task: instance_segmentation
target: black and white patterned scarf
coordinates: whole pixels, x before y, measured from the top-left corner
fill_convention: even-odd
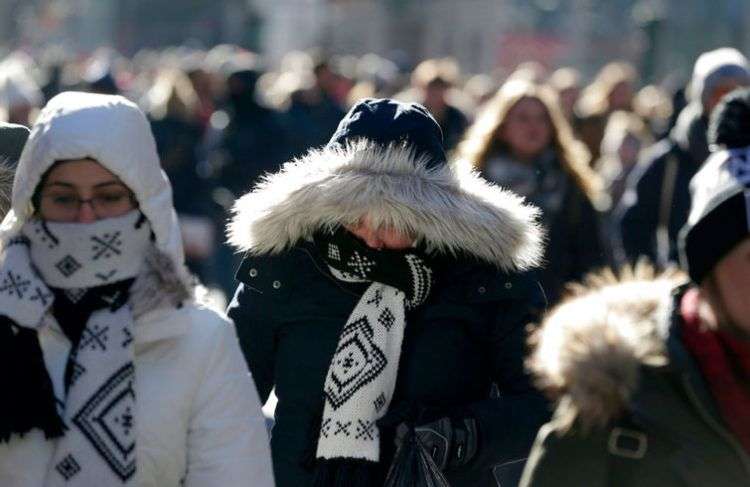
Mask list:
[[[18,389],[18,402],[43,411],[39,416],[27,415],[19,425],[0,419],[0,430],[8,441],[8,432],[22,434],[32,428],[42,428],[48,439],[57,438],[44,486],[134,485],[136,468],[135,447],[136,404],[133,341],[133,315],[127,302],[130,285],[141,270],[145,254],[151,242],[151,228],[139,210],[135,210],[125,215],[88,224],[72,223],[53,223],[35,219],[26,223],[18,236],[8,243],[0,270],[0,309],[3,315],[0,325],[9,336],[22,336],[35,352],[42,353],[35,334],[56,318],[61,328],[71,341],[71,350],[63,377],[39,374],[13,381],[12,385]],[[45,364],[40,356],[18,357],[20,365],[36,371]],[[58,421],[49,419],[50,405],[32,403],[51,399],[57,404]],[[30,395],[23,383],[44,384]]]
[[[325,403],[317,447],[318,468],[316,474],[316,485],[354,485],[362,476],[342,481],[342,476],[351,476],[352,464],[377,464],[380,459],[380,440],[377,422],[388,410],[395,387],[406,321],[406,311],[424,303],[428,298],[433,282],[433,273],[424,256],[416,249],[401,251],[371,249],[347,231],[341,228],[331,233],[323,233],[316,236],[315,242],[319,252],[325,259],[334,277],[345,282],[358,282],[368,286],[343,327],[324,384]]]

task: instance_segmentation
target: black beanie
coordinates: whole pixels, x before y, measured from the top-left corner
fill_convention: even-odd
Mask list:
[[[723,98],[711,115],[708,132],[708,141],[710,145],[721,146],[730,149],[741,148],[750,146],[750,89],[743,88],[734,91]]]
[[[351,108],[339,124],[336,131],[328,143],[328,147],[338,146],[343,147],[348,143],[360,139],[367,139],[384,146],[405,142],[413,148],[418,156],[425,156],[428,160],[427,167],[434,167],[446,163],[442,132],[439,125],[424,106],[414,103],[405,103],[390,99],[363,99]]]
[[[714,153],[691,181],[691,210],[688,221],[681,231],[679,238],[681,264],[695,283],[700,284],[709,274],[717,263],[737,245],[750,236],[750,146],[739,149],[732,149]]]

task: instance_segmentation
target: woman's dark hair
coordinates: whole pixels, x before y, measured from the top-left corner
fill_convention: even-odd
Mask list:
[[[710,119],[708,133],[708,141],[710,145],[723,146],[730,149],[750,146],[750,89],[744,88],[734,91],[722,99],[712,114]]]
[[[31,202],[35,212],[39,211],[41,200],[41,190],[45,185],[50,172],[61,163],[65,161],[55,161],[43,174],[40,179],[37,185],[31,198]]]

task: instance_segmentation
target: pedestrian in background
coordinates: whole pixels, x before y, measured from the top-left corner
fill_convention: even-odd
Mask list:
[[[604,263],[604,256],[598,228],[598,215],[595,207],[601,200],[601,184],[598,177],[589,166],[587,153],[582,144],[573,138],[570,128],[549,89],[526,81],[514,80],[505,84],[488,104],[467,133],[458,150],[458,158],[469,164],[485,178],[526,198],[541,209],[543,223],[547,230],[546,264],[541,272],[541,281],[550,302],[555,302],[560,294],[564,283],[581,277],[587,272]],[[582,228],[587,229],[584,239],[581,233]]]

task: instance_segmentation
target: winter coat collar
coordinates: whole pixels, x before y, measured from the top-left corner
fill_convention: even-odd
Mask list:
[[[444,165],[428,169],[425,161],[403,146],[382,147],[362,140],[341,148],[333,147],[312,151],[300,159],[287,163],[280,172],[266,177],[258,186],[237,201],[229,231],[229,241],[236,247],[253,255],[276,254],[312,237],[320,229],[355,223],[367,214],[375,225],[385,225],[413,234],[428,250],[451,254],[468,254],[507,271],[531,269],[540,263],[543,237],[538,220],[538,210],[510,192],[492,185],[463,165]]]

